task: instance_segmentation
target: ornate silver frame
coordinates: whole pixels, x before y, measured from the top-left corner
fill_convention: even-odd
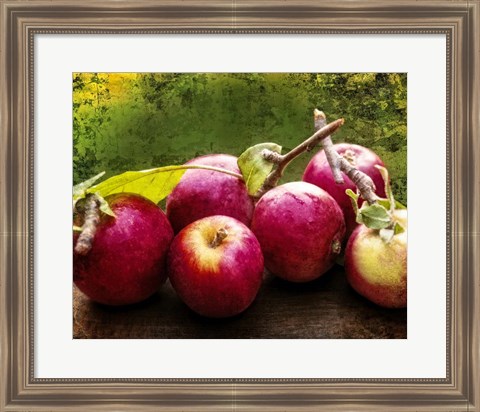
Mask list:
[[[380,0],[299,1],[287,3],[280,0],[240,1],[182,1],[126,0],[78,3],[72,0],[9,0],[0,0],[0,83],[1,87],[0,162],[3,169],[0,175],[0,308],[0,410],[10,411],[29,410],[239,410],[431,410],[480,411],[480,327],[479,226],[479,163],[474,160],[480,153],[480,1]],[[33,191],[34,137],[33,96],[34,36],[41,33],[271,33],[386,33],[441,33],[447,35],[447,145],[448,203],[447,212],[448,273],[447,296],[447,377],[443,379],[89,379],[34,379],[33,312]]]

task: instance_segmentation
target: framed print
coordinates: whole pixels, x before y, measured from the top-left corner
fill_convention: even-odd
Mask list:
[[[166,193],[156,196],[173,177],[165,168],[185,166],[228,167],[229,174],[216,170],[188,169],[162,205],[174,233],[178,234],[189,224],[216,214],[226,215],[250,227],[265,252],[265,265],[268,269],[260,282],[262,253],[253,256],[249,268],[259,262],[254,286],[241,294],[243,282],[228,292],[222,289],[224,282],[206,285],[200,301],[175,280],[182,269],[167,260],[168,282],[161,286],[161,293],[152,293],[148,281],[151,275],[144,263],[129,265],[139,249],[139,241],[132,242],[133,248],[129,253],[125,245],[114,254],[129,259],[115,270],[111,261],[98,273],[105,259],[91,264],[96,251],[74,255],[74,339],[117,338],[132,339],[407,339],[406,285],[401,276],[390,288],[389,298],[379,307],[348,287],[340,265],[333,264],[346,245],[346,239],[356,225],[351,199],[345,194],[345,187],[317,177],[330,168],[321,152],[311,159],[301,149],[302,141],[298,133],[313,134],[314,113],[307,113],[316,99],[332,119],[330,128],[340,123],[336,111],[349,118],[334,135],[337,147],[350,162],[369,172],[380,195],[385,198],[384,181],[375,166],[386,165],[399,207],[407,207],[407,158],[406,141],[407,73],[73,73],[74,137],[74,185],[109,170],[92,189],[110,199],[114,196],[110,183],[119,180],[122,192],[134,193],[158,203]],[[264,172],[250,167],[248,154],[273,145],[261,140],[266,135],[290,153],[300,153],[283,169],[281,183],[293,183],[292,190],[307,188],[304,183],[316,184],[338,201],[325,200],[321,205],[343,205],[333,211],[330,222],[302,203],[290,205],[284,198],[286,219],[257,215],[269,197],[264,194],[252,210],[258,184],[251,185]],[[96,286],[98,280],[110,273],[116,281],[121,273],[128,277],[133,266],[135,283],[144,285],[146,291],[115,282],[102,293]],[[86,196],[76,202],[78,225],[75,250],[83,245],[80,224],[87,221],[79,206],[88,200]],[[201,258],[192,273],[206,273],[201,277],[205,282],[212,267]],[[292,206],[296,215],[305,207],[307,220],[289,221]],[[282,239],[269,246],[269,233],[275,233]],[[238,173],[246,169],[245,184],[238,185]],[[142,174],[137,171],[153,165],[162,165]],[[198,256],[212,258],[210,247]],[[291,245],[293,236],[302,245],[296,249]],[[105,216],[97,230],[112,221]],[[391,131],[387,139],[383,138],[382,127]],[[268,233],[260,234],[262,225],[268,226]],[[124,189],[125,177],[129,179],[129,189]],[[303,265],[298,265],[298,255],[305,259]],[[235,275],[223,268],[224,276]],[[275,247],[281,252],[266,254]],[[194,119],[195,128],[185,119]],[[319,227],[309,231],[315,221]],[[399,208],[394,215],[406,213]],[[171,237],[168,225],[164,233]],[[338,248],[329,253],[332,244]],[[146,240],[148,229],[141,237]]]
[[[307,1],[175,2],[163,1],[86,3],[1,1],[1,213],[0,410],[434,410],[479,411],[479,358],[478,199],[479,76],[480,3],[476,1]],[[321,155],[336,189],[342,172],[355,182],[344,210],[330,188],[314,180]],[[377,154],[379,181],[361,167],[353,148],[361,146]],[[214,197],[220,194],[222,209],[203,214]],[[363,250],[361,231],[366,229],[375,240]],[[235,286],[227,288],[213,274],[219,272]],[[74,254],[72,249],[72,181],[74,200]]]

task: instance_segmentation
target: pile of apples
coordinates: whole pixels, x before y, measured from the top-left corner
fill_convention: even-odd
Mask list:
[[[264,268],[279,277],[291,282],[307,282],[318,278],[330,269],[343,253],[348,282],[361,295],[382,307],[401,308],[407,305],[407,264],[406,231],[395,233],[387,240],[376,230],[359,223],[346,189],[356,190],[355,185],[344,175],[345,184],[336,184],[324,152],[320,151],[312,158],[303,175],[303,180],[280,185],[267,192],[257,202],[249,195],[244,181],[233,176],[212,170],[191,169],[186,171],[167,199],[165,213],[153,202],[137,194],[117,193],[105,198],[116,217],[101,213],[91,251],[83,255],[74,252],[74,284],[92,300],[107,305],[127,305],[142,301],[153,295],[168,278],[181,300],[197,314],[209,317],[230,317],[243,312],[254,301],[262,282]],[[385,197],[384,182],[376,165],[384,166],[380,158],[367,148],[351,144],[338,144],[333,147],[358,169],[372,178],[379,197]],[[236,157],[223,154],[214,154],[193,159],[187,164],[206,165],[240,173]],[[396,210],[391,213],[406,228],[406,210]],[[80,235],[74,232],[74,244]]]

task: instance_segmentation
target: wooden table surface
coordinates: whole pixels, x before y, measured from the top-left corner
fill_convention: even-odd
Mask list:
[[[137,338],[167,339],[172,338],[194,339],[211,338],[217,339],[252,338],[337,339],[361,338],[366,339],[407,339],[407,311],[383,309],[369,302],[354,292],[347,284],[342,266],[336,266],[318,280],[304,284],[288,283],[266,272],[262,287],[255,301],[244,313],[230,319],[209,319],[198,316],[185,306],[176,295],[168,281],[158,293],[143,303],[124,307],[109,307],[93,303],[75,287],[73,292],[74,338]]]

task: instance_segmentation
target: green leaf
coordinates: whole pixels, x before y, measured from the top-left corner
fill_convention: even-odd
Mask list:
[[[401,202],[395,201],[395,209],[407,209],[407,207],[400,203]]]
[[[102,197],[105,197],[111,194],[125,192],[139,194],[157,203],[170,194],[173,189],[178,183],[187,169],[185,166],[168,166],[158,168],[140,171],[129,171],[112,177],[90,188],[88,191],[96,194]]]
[[[244,178],[249,194],[253,196],[258,191],[273,168],[274,167],[274,163],[265,159],[262,154],[263,150],[268,150],[281,154],[282,147],[274,143],[262,143],[251,147],[242,153],[238,159],[238,166]]]
[[[375,166],[380,173],[384,181],[385,187],[385,192],[390,204],[389,210],[392,211],[395,209],[395,201],[391,187],[390,183],[388,170],[386,168],[379,165],[375,165]]]
[[[391,208],[391,204],[389,200],[387,199],[382,198],[378,198],[377,201],[377,203],[383,206],[388,210],[392,209]],[[394,209],[406,209],[406,207],[404,205],[397,201],[395,201],[394,205],[395,205]]]
[[[372,229],[381,229],[386,228],[392,224],[392,219],[386,208],[378,203],[369,205],[365,202],[359,212],[361,216],[363,224],[368,227]]]
[[[96,198],[99,203],[99,209],[104,213],[113,217],[116,217],[114,213],[111,209],[107,201],[97,192],[96,194]]]
[[[345,190],[345,194],[351,198],[352,207],[353,207],[356,218],[356,222],[360,224],[362,223],[361,214],[359,214],[358,201],[358,197],[359,199],[360,195],[355,193],[350,189]]]
[[[191,169],[197,169],[208,170],[231,175],[241,179],[242,176],[231,171],[214,167],[199,165],[181,165],[179,166],[168,166],[152,169],[140,171],[129,171],[112,177],[88,189],[87,193],[95,193],[101,197],[105,197],[111,194],[125,192],[139,194],[157,203],[169,195],[179,182],[186,170]]]
[[[396,235],[405,232],[406,229],[398,222],[396,222],[394,226],[394,234]]]
[[[85,196],[87,189],[88,189],[99,179],[105,174],[105,171],[104,171],[85,181],[78,184],[73,187],[73,200],[77,200]]]
[[[85,181],[78,184],[73,187],[73,207],[74,209],[77,202],[77,201],[85,197],[87,193],[87,190],[99,179],[105,174],[105,171],[104,171]]]

